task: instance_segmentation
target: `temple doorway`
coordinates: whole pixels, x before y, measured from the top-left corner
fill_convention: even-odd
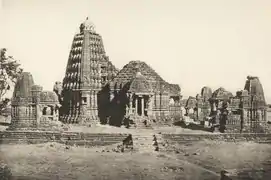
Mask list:
[[[133,100],[133,107],[135,110],[135,114],[141,116],[148,116],[148,108],[149,96],[145,95],[141,95],[141,96],[136,95]]]

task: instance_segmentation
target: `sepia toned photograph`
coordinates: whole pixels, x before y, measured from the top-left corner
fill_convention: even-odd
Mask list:
[[[271,8],[271,0],[0,0],[0,180],[271,180]]]

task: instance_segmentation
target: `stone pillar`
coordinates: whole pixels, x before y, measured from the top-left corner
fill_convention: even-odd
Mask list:
[[[94,91],[92,91],[92,95],[93,105],[94,110],[96,107],[96,92]]]
[[[90,103],[91,110],[94,106],[94,102],[95,104],[94,99],[93,91],[91,91],[90,93],[91,105]]]
[[[149,96],[148,107],[148,115],[151,116],[152,116],[153,102],[153,96]]]
[[[18,106],[16,105],[15,110],[15,114],[17,118],[18,115]]]
[[[264,120],[266,123],[267,119],[267,112],[265,108],[264,113]]]
[[[95,93],[96,92],[92,91],[89,93],[91,94],[92,104],[92,108],[90,109],[94,109],[95,107]]]
[[[36,104],[36,126],[38,127],[40,123],[40,119],[42,115],[41,116],[42,112],[42,108],[44,107],[39,106],[41,105]]]
[[[28,106],[28,115],[31,119],[32,115],[32,106],[30,106],[32,105]]]
[[[240,123],[241,128],[240,131],[241,133],[243,131],[245,123],[245,111],[243,107],[241,110]]]
[[[53,105],[51,108],[52,113],[51,113],[53,117],[53,120],[57,121],[56,120],[55,111],[55,107]]]
[[[138,97],[135,97],[135,115],[139,114],[138,113],[137,110],[138,112]]]
[[[133,102],[132,94],[130,94],[129,97],[129,115],[132,114],[132,100]]]
[[[97,101],[98,96],[97,91],[94,91],[94,100],[95,104],[94,102],[95,106],[93,107],[95,107],[94,114],[96,119],[98,115],[98,99]]]
[[[144,97],[142,95],[141,100],[141,113],[142,111],[141,116],[144,116],[144,108],[145,110],[144,105]]]

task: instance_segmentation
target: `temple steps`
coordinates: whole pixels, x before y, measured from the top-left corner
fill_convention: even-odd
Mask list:
[[[20,143],[33,144],[38,144],[42,143],[51,142],[66,143],[70,145],[85,146],[105,146],[113,144],[121,143],[126,136],[127,138],[127,134],[107,134],[91,133],[93,134],[87,133],[79,133],[67,132],[63,133],[57,132],[18,132],[6,131],[4,132],[0,132],[0,144],[16,144]]]
[[[154,152],[155,148],[153,145],[153,138],[154,140],[153,134],[134,134],[133,137],[134,145],[135,149],[139,151],[140,152]],[[158,144],[159,148],[160,146],[161,141],[162,143],[162,137],[157,134],[155,134]]]
[[[230,142],[236,142],[251,141],[259,143],[271,143],[271,134],[244,134],[225,134],[215,133],[213,134],[163,134],[162,137],[166,140],[170,141],[171,143],[190,144],[194,142],[197,142],[205,140],[223,141]]]

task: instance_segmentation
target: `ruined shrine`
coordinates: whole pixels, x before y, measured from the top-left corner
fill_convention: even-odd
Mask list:
[[[15,86],[11,104],[11,122],[10,129],[36,129],[53,130],[54,127],[58,127],[59,123],[59,109],[60,105],[58,100],[58,96],[54,92],[48,91],[43,91],[42,87],[34,84],[33,76],[28,72],[23,72],[21,76],[19,77]]]
[[[200,121],[203,125],[205,121],[211,121],[216,124],[220,124],[221,127],[228,132],[265,132],[266,127],[267,123],[267,106],[262,85],[258,77],[254,77],[248,76],[243,90],[236,92],[236,95],[234,95],[230,92],[221,87],[216,90],[212,93],[211,88],[207,87],[203,87],[200,95],[195,98],[191,97],[185,102],[186,116],[188,116],[196,121]]]
[[[128,119],[134,122],[138,119],[144,121],[161,117],[166,117],[172,115],[176,116],[180,114],[180,86],[168,83],[164,80],[150,67],[146,63],[138,61],[132,61],[123,67],[119,72],[111,62],[105,52],[101,35],[96,32],[93,24],[87,18],[85,22],[80,25],[80,33],[75,35],[69,57],[65,77],[63,81],[63,99],[61,113],[61,121],[68,123],[77,123],[81,124],[92,123],[108,123],[112,125],[121,125]]]

